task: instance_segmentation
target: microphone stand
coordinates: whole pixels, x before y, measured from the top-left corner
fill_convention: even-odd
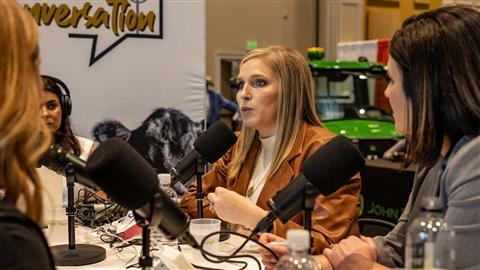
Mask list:
[[[304,191],[304,220],[303,218],[304,229],[309,231],[310,237],[310,243],[314,244],[313,243],[311,233],[311,227],[312,213],[314,208],[316,196],[318,195],[318,190],[314,185],[307,181]]]
[[[202,218],[204,217],[203,206],[203,200],[205,196],[203,192],[202,183],[202,177],[205,172],[205,168],[206,164],[203,160],[201,156],[202,155],[199,155],[196,161],[196,170],[195,172],[196,176],[197,190],[195,198],[196,198],[197,202],[197,208],[198,218]]]
[[[142,229],[142,252],[140,257],[139,258],[139,265],[143,270],[147,270],[152,268],[153,266],[153,259],[150,255],[150,238],[151,230],[149,226],[151,225],[146,222],[146,219],[143,218],[134,211],[134,216],[137,223]]]
[[[74,204],[74,185],[76,176],[73,164],[69,162],[65,167],[65,173],[67,185],[67,198],[68,196],[66,212],[68,219],[68,244],[54,246],[50,247],[55,259],[55,264],[58,266],[76,266],[96,263],[106,259],[106,250],[103,248],[98,246],[86,244],[75,244],[75,212],[76,210]]]

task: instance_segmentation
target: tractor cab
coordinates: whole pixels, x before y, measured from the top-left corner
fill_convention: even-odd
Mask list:
[[[386,86],[386,66],[380,63],[368,62],[366,58],[361,58],[357,61],[323,60],[324,52],[322,48],[310,48],[308,52],[308,62],[316,88],[315,93],[317,112],[325,126],[336,134],[345,136],[356,142],[364,155],[381,157],[385,151],[404,136],[395,130],[393,117],[390,113],[375,106],[375,89],[380,90],[382,94]]]

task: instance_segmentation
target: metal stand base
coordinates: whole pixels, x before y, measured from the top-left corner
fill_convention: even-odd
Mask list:
[[[69,249],[69,244],[59,245],[50,247],[50,248],[55,259],[55,264],[58,266],[75,266],[91,264],[102,261],[106,258],[106,250],[102,247],[92,245],[84,244],[76,244],[74,249]]]

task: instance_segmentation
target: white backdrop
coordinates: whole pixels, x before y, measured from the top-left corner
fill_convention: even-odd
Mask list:
[[[47,0],[39,1],[25,0],[20,2],[29,6],[37,14],[42,14],[40,20],[40,47],[42,62],[42,73],[60,78],[67,84],[71,92],[73,103],[72,119],[75,131],[82,136],[91,137],[91,129],[97,122],[112,119],[119,121],[132,131],[157,107],[172,107],[180,110],[193,120],[198,121],[204,118],[205,30],[205,0],[193,0],[189,1],[175,0],[166,1],[156,0]],[[127,20],[140,12],[155,17],[153,28],[148,26],[142,31],[136,29],[120,31],[121,16]],[[70,34],[94,35],[98,37],[94,57],[98,57],[103,52],[107,52],[94,63],[91,63],[93,38],[72,38]],[[86,25],[91,17],[97,19],[97,24],[87,29]],[[139,34],[144,37],[122,37],[126,34]],[[74,17],[76,11],[78,23],[77,27],[73,26]],[[114,34],[114,23],[117,23],[118,35]],[[106,51],[114,42],[119,42],[117,46]],[[54,14],[48,24],[49,13]],[[114,6],[120,7],[118,12],[114,11]],[[65,23],[68,27],[59,27]]]

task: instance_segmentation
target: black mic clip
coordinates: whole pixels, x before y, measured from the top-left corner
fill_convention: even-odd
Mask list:
[[[178,170],[176,166],[172,167],[169,172],[171,177],[170,187],[174,187],[177,182],[180,182],[185,185],[185,183],[189,182],[196,174],[203,174],[205,171],[205,166],[208,162],[209,161],[205,160],[202,154],[195,152],[193,153],[197,155],[189,155],[187,158],[186,156],[187,160],[192,158],[196,165],[191,167],[196,171],[192,171],[192,176],[188,178],[188,179],[183,176],[181,171]],[[186,168],[182,166],[181,169],[182,169]]]
[[[267,216],[260,220],[261,221],[257,223],[256,227],[252,230],[252,234],[256,234],[264,232],[271,226],[277,217],[274,212],[269,212]]]

